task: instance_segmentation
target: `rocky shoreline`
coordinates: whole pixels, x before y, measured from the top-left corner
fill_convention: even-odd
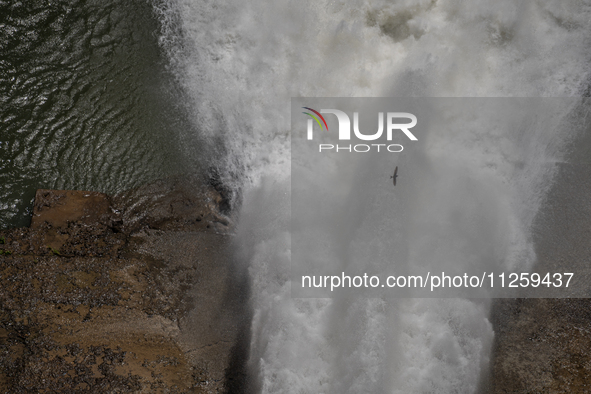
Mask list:
[[[99,393],[131,392],[144,393],[210,393],[235,392],[244,385],[245,350],[243,333],[248,324],[247,289],[240,277],[234,274],[230,245],[232,241],[232,222],[224,214],[225,196],[208,183],[197,178],[162,180],[113,197],[96,192],[37,190],[31,227],[0,230],[0,392],[13,393],[51,392],[74,393],[80,392]]]
[[[197,178],[163,180],[114,196],[84,191],[37,190],[30,227],[0,230],[0,393],[236,393],[245,392],[249,321],[248,284],[232,257],[233,225],[228,215],[228,198],[216,184]],[[493,302],[492,322],[496,335],[489,376],[483,376],[480,393],[591,393],[591,342],[590,317],[587,299],[507,299]],[[556,256],[544,251],[542,261],[556,261]]]

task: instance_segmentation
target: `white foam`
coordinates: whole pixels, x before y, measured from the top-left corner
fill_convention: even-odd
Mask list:
[[[187,104],[200,138],[214,146],[225,145],[225,155],[210,159],[227,173],[243,173],[244,203],[239,227],[240,251],[251,274],[253,311],[251,358],[252,373],[263,393],[435,393],[467,393],[476,391],[479,373],[487,364],[492,336],[487,305],[464,300],[401,300],[397,302],[365,299],[291,300],[289,290],[289,160],[290,96],[566,96],[581,95],[589,79],[589,6],[577,1],[430,1],[420,0],[286,1],[213,1],[167,0],[155,4],[166,27],[161,42],[171,58],[172,67],[187,95]],[[569,110],[569,104],[556,109],[555,124],[520,125],[517,129],[480,128],[478,121],[461,133],[430,133],[425,156],[441,166],[428,171],[472,171],[475,184],[418,184],[422,197],[412,201],[413,215],[397,219],[406,221],[408,231],[430,230],[409,247],[411,259],[427,260],[433,255],[421,245],[454,244],[440,241],[441,232],[433,223],[447,224],[449,212],[462,203],[495,223],[491,250],[510,267],[527,266],[534,258],[528,231],[553,172],[550,163],[560,159],[560,150],[566,140],[554,127]],[[484,213],[473,199],[458,201],[451,193],[454,187],[473,188],[491,204]],[[447,235],[460,244],[466,233],[458,230]],[[456,150],[452,158],[445,148],[452,144]],[[443,249],[451,257],[457,250]],[[383,226],[393,225],[384,218]]]

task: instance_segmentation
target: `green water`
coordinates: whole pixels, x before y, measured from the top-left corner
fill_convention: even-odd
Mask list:
[[[166,60],[157,43],[159,26],[149,2],[139,0],[129,1],[39,0],[18,2],[13,0],[0,3],[0,227],[28,225],[34,190],[41,188],[91,190],[113,193],[137,186],[150,180],[177,173],[186,165],[179,153],[179,142],[175,139],[176,131],[188,127],[182,110],[176,107],[178,93],[172,80],[166,73]]]

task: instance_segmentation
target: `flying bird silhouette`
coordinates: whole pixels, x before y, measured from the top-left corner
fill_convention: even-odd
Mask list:
[[[398,175],[397,174],[398,168],[396,165],[394,172],[394,173],[391,177],[392,180],[393,178],[393,185],[396,186],[396,179]]]

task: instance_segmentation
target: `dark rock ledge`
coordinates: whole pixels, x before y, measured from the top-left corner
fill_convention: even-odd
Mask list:
[[[247,321],[244,288],[233,274],[230,250],[232,222],[219,211],[225,203],[222,195],[197,178],[160,181],[113,197],[98,192],[37,190],[31,227],[0,231],[0,393],[211,393],[236,392],[244,377],[240,368],[241,332]]]

